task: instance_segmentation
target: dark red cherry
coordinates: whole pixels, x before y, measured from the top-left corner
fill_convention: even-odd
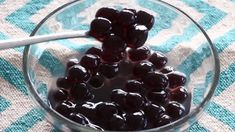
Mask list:
[[[122,9],[124,10],[128,10],[135,14],[136,16],[136,12],[137,13],[135,9],[127,8]]]
[[[73,66],[79,64],[79,60],[76,58],[72,58],[68,60],[67,65],[67,69],[68,69]]]
[[[101,56],[103,62],[105,62],[112,63],[121,61],[124,57],[126,55],[122,52],[118,53],[115,53],[115,54],[108,51],[102,51]]]
[[[89,73],[83,66],[79,65],[75,65],[71,67],[70,67],[67,72],[67,76],[69,81],[76,82],[80,82],[87,81],[89,79],[90,75]]]
[[[87,70],[91,70],[92,71],[99,67],[100,61],[101,61],[99,56],[90,54],[87,54],[83,56],[80,61],[80,65],[81,65],[87,69]]]
[[[140,47],[136,49],[132,49],[128,50],[128,54],[130,59],[133,61],[139,61],[147,59],[150,54],[150,51],[148,47],[144,46],[142,47]]]
[[[170,66],[166,66],[160,70],[160,72],[166,74],[174,71],[174,68]]]
[[[147,75],[143,77],[143,80],[144,84],[148,85],[146,86],[155,87],[165,88],[167,87],[169,82],[168,83],[168,79],[167,76],[158,72],[150,72],[146,74]]]
[[[105,76],[107,78],[111,78],[115,77],[118,73],[119,69],[119,67],[117,63],[109,63],[111,64],[107,63],[101,63],[99,67],[99,74]]]
[[[122,26],[117,23],[112,23],[112,33],[113,33],[118,36],[122,38],[124,40],[126,40],[127,33],[127,29],[122,27]]]
[[[135,23],[135,18],[136,20],[135,15],[132,11],[124,9],[123,10],[119,12],[117,19],[118,23],[123,26],[126,27],[124,26],[128,26],[134,23]]]
[[[56,91],[55,92],[53,95],[54,100],[58,102],[66,100],[68,96],[68,92],[67,91],[63,89],[60,89]]]
[[[154,126],[157,127],[165,125],[171,123],[172,121],[171,117],[168,115],[165,114],[163,115],[158,119],[154,122]]]
[[[96,105],[94,103],[90,102],[87,102],[81,105],[78,105],[75,107],[75,111],[82,114],[92,121],[94,121],[96,118]]]
[[[170,93],[171,95],[172,100],[176,101],[181,102],[185,101],[188,96],[188,93],[186,88],[182,86],[178,87],[174,89],[172,89]]]
[[[143,84],[140,82],[136,80],[128,80],[125,86],[125,89],[127,92],[138,93],[142,94],[143,92]]]
[[[146,127],[147,123],[147,121],[143,112],[144,111],[136,111],[138,112],[130,113],[129,113],[125,115],[126,121],[126,125],[128,130],[131,131],[138,130],[142,130]]]
[[[113,22],[116,21],[119,11],[113,8],[107,7],[102,7],[104,8],[100,8],[96,13],[95,17],[101,17],[106,18]]]
[[[101,56],[101,49],[94,47],[92,47],[88,49],[85,54],[90,54],[94,55]]]
[[[160,90],[162,91],[153,91],[149,93],[148,94],[148,99],[155,103],[161,103],[161,104],[166,102],[168,99],[168,93],[164,90]]]
[[[149,72],[153,72],[155,69],[154,65],[150,62],[148,61],[142,61],[138,63],[137,63],[135,67],[133,69],[133,74],[137,77],[143,77]]]
[[[104,85],[104,81],[105,81],[104,77],[98,74],[93,76],[92,76],[89,81],[90,82],[88,82],[91,87],[97,89],[95,88],[99,88],[103,86]]]
[[[95,130],[99,131],[103,131],[105,130],[101,127],[97,125],[90,123],[83,126],[89,127]]]
[[[128,111],[137,110],[141,108],[145,102],[144,99],[140,94],[136,93],[127,93],[126,98],[126,106]]]
[[[119,67],[120,71],[119,72],[121,76],[128,76],[132,74],[133,73],[133,69],[135,65],[134,63],[125,59],[121,60],[119,63]]]
[[[125,122],[126,122],[124,118],[119,115],[115,115],[117,114],[113,115],[113,117],[109,120],[108,125],[108,129],[111,130],[123,130],[125,127]]]
[[[100,17],[95,19],[91,22],[89,34],[94,37],[97,38],[97,39],[102,41],[105,37],[111,33],[111,29],[112,29],[111,23],[108,19]]]
[[[167,106],[167,112],[169,116],[175,119],[178,119],[184,116],[185,114],[185,109],[183,105],[175,101],[171,101]]]
[[[73,112],[76,105],[70,101],[66,101],[68,100],[64,101],[57,105],[55,108],[56,111],[66,117],[69,117],[70,113],[72,113]]]
[[[99,118],[103,118],[110,119],[114,114],[118,114],[118,110],[116,106],[117,105],[115,105],[112,103],[104,102],[100,102],[96,107],[96,113],[98,117]]]
[[[157,119],[162,116],[165,112],[165,111],[164,107],[160,106],[161,105],[151,104],[147,104],[144,108],[145,115],[151,120],[153,120]]]
[[[186,75],[181,72],[177,71],[173,71],[175,72],[171,72],[167,74],[167,76],[169,80],[169,88],[175,88],[180,86],[184,86],[186,83]]]
[[[156,69],[160,69],[164,67],[166,64],[168,60],[167,57],[165,57],[162,53],[158,52],[153,53],[150,57],[149,60],[149,61],[153,63],[155,65]]]
[[[79,83],[81,84],[76,84],[72,89],[71,87],[70,94],[72,97],[73,98],[76,100],[81,101],[86,101],[91,99],[95,97],[91,95],[90,91],[87,86],[86,83]]]
[[[56,82],[57,87],[62,88],[66,88],[66,89],[71,87],[71,84],[67,78],[68,77],[61,77],[57,79]]]
[[[114,89],[114,91],[113,89],[110,97],[112,99],[110,100],[121,106],[122,107],[124,107],[126,102],[126,98],[127,92],[124,91],[120,89]]]
[[[127,36],[127,45],[132,48],[137,48],[143,46],[147,39],[148,35],[148,29],[143,25],[139,25],[137,24],[132,26],[128,29]]]
[[[79,113],[71,113],[69,117],[70,119],[80,124],[85,125],[89,123],[89,120],[83,115]]]
[[[137,23],[140,24],[144,25],[150,30],[154,24],[154,16],[149,14],[150,13],[148,13],[144,11],[141,10],[137,12]]]
[[[126,48],[126,44],[119,36],[112,34],[110,36],[105,39],[102,45],[102,47],[103,51],[108,52],[113,54],[117,53],[124,52]]]

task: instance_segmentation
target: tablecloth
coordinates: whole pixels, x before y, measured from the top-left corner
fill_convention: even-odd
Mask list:
[[[225,132],[235,131],[235,0],[163,0],[181,9],[188,14],[204,28],[217,48],[219,54],[221,66],[221,71],[219,83],[214,95],[213,99],[210,103],[208,108],[204,111],[201,118],[186,131],[221,131]],[[39,132],[56,131],[45,118],[45,117],[36,106],[32,99],[27,91],[27,86],[24,81],[22,66],[22,56],[24,47],[18,47],[18,48],[3,50],[0,51],[0,125],[0,131],[13,132],[22,132],[26,131]],[[71,0],[0,0],[0,39],[12,39],[22,37],[27,37],[41,20],[49,13]]]

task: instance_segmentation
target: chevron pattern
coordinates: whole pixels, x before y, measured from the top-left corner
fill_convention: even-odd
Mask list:
[[[204,132],[223,131],[229,132],[235,131],[235,105],[234,103],[235,97],[235,16],[234,12],[235,6],[235,0],[174,0],[162,0],[183,10],[188,14],[206,30],[217,50],[221,61],[221,73],[219,83],[212,100],[206,110],[202,113],[202,117],[193,125],[186,131],[200,131]],[[8,132],[12,132],[39,131],[37,132],[51,131],[55,132],[57,131],[46,119],[44,114],[38,108],[30,97],[24,80],[22,68],[22,62],[23,46],[18,48],[3,50],[0,51],[0,81],[2,85],[0,95],[0,131]],[[0,0],[0,27],[0,39],[9,39],[28,36],[36,26],[46,15],[71,0],[22,0],[18,1],[12,0]],[[173,28],[172,26],[178,18],[176,12],[167,9],[160,5],[155,5],[153,0],[137,0],[139,8],[144,8],[153,11],[156,17],[164,18],[157,22],[150,34],[150,39],[157,35],[162,35],[164,31]],[[201,46],[196,47],[197,51],[189,54],[179,64],[178,68],[186,72],[188,76],[192,76],[201,70],[201,66],[205,64],[210,55],[208,47],[202,42]],[[153,47],[167,54],[171,55],[179,43],[190,43],[197,38],[199,32],[194,30],[192,25],[185,24],[181,33],[169,37],[163,41],[157,46]],[[63,16],[57,15],[56,21],[61,22],[64,29],[80,30],[86,30],[89,28],[88,23],[84,23],[83,20],[86,19],[82,13],[77,17],[80,22],[78,26],[69,21],[63,20]],[[70,8],[79,12],[88,11],[85,9],[91,9],[104,0],[86,0],[79,3],[79,8],[71,6]],[[66,51],[76,52],[81,50],[74,47],[69,40],[60,41],[61,47]],[[52,74],[57,72],[52,65],[48,66],[46,61],[40,60],[40,65]],[[61,63],[57,56],[48,51],[43,54],[55,63]],[[193,66],[187,68],[187,72],[183,68],[189,65],[193,60],[197,60]],[[207,79],[211,77],[212,72],[207,72]],[[192,104],[197,104],[200,100],[196,98]],[[69,10],[65,10],[65,13],[69,14]],[[201,93],[205,92],[202,89]]]

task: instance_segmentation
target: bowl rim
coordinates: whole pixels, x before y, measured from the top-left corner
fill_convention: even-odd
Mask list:
[[[193,118],[197,118],[202,112],[208,104],[213,95],[219,81],[220,69],[220,63],[218,54],[216,48],[213,44],[206,32],[195,20],[186,13],[177,7],[161,0],[155,0],[158,2],[166,6],[168,6],[180,12],[192,21],[199,29],[203,34],[207,40],[209,44],[211,50],[215,65],[214,66],[214,73],[212,85],[211,84],[210,90],[207,95],[201,103],[191,112],[182,118],[176,121],[166,125],[157,128],[147,129],[149,130],[144,130],[145,132],[152,131],[165,131],[170,130],[175,127],[177,128],[179,126],[186,123],[189,119]],[[25,46],[23,54],[23,72],[25,80],[25,81],[29,87],[28,90],[29,88],[30,93],[35,101],[40,106],[48,113],[54,118],[64,123],[68,126],[75,129],[78,127],[87,131],[98,131],[84,126],[65,118],[59,114],[54,110],[44,103],[39,96],[34,88],[33,84],[30,80],[30,77],[28,71],[28,60],[30,45],[27,46]],[[81,0],[76,0],[69,2],[57,8],[50,13],[39,22],[34,29],[30,35],[30,36],[34,36],[39,29],[49,18],[62,9],[67,7],[68,6],[80,1]]]

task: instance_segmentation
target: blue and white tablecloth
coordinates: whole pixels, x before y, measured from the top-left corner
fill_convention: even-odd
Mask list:
[[[202,118],[187,130],[190,131],[217,131],[226,132],[235,131],[235,0],[163,0],[181,9],[187,13],[201,25],[206,31],[215,45],[218,51],[221,63],[221,71],[220,80],[213,99],[206,111],[203,112]],[[24,81],[22,70],[22,59],[23,47],[10,49],[0,51],[0,127],[0,131],[13,132],[19,132],[30,131],[35,132],[56,131],[40,112],[33,101],[29,96],[27,91],[27,87]],[[10,39],[29,36],[29,35],[35,27],[46,15],[60,6],[70,1],[71,0],[0,0],[0,39]]]

